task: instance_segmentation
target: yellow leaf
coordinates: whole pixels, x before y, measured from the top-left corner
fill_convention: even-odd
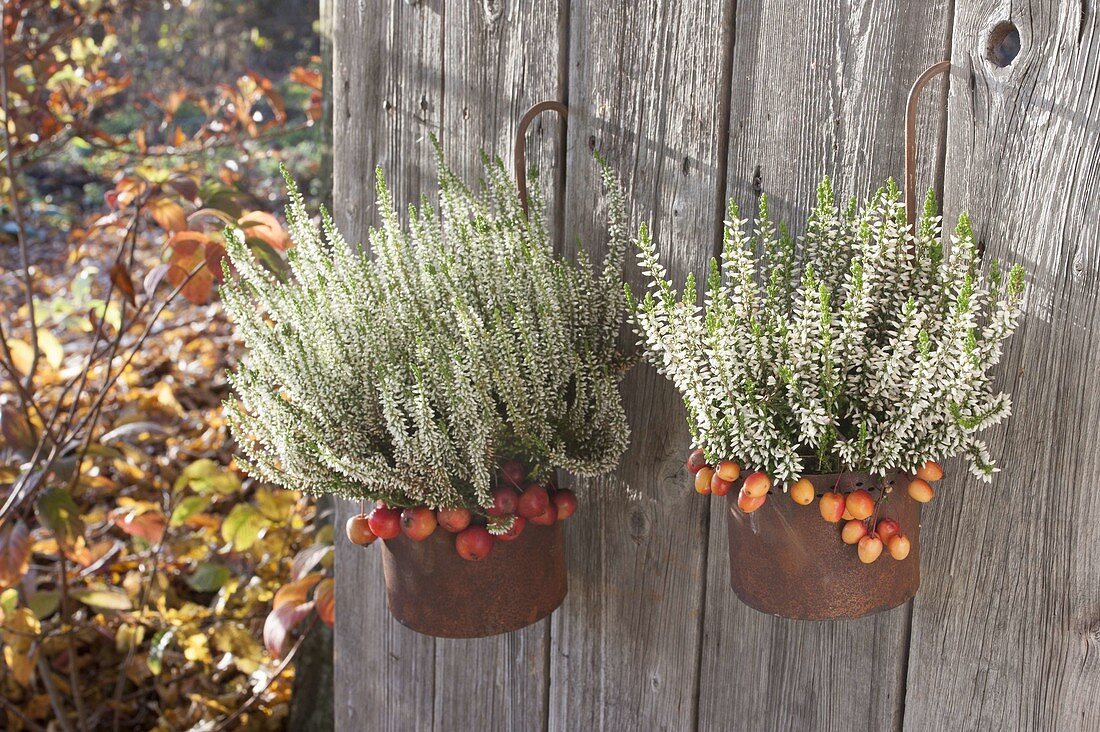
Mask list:
[[[25,653],[19,653],[11,646],[5,646],[3,652],[5,663],[11,671],[12,678],[22,687],[27,687],[34,669],[38,646],[34,646]]]
[[[164,198],[159,198],[149,204],[149,210],[155,221],[164,229],[171,232],[182,231],[187,228],[186,215],[182,207],[170,199]]]
[[[62,344],[53,333],[47,330],[40,328],[38,332],[38,340],[39,348],[47,363],[55,370],[60,369],[63,361],[64,351]]]
[[[208,640],[205,634],[201,633],[196,633],[185,638],[182,644],[185,658],[189,661],[196,662],[208,662],[212,661],[208,646]]]
[[[33,348],[26,342],[18,339],[10,338],[7,341],[8,349],[10,350],[13,364],[18,371],[24,375],[29,374],[33,365],[34,352]]]

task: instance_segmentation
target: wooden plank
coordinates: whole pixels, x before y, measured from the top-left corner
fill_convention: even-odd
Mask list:
[[[448,163],[471,184],[482,178],[483,168],[479,151],[503,158],[511,171],[513,143],[517,124],[524,111],[539,100],[561,98],[565,79],[559,57],[563,46],[562,21],[566,9],[555,2],[527,3],[520,0],[468,1],[448,3],[444,28],[444,82],[442,143]],[[510,634],[478,640],[441,640],[436,642],[435,729],[540,730],[546,727],[550,624],[548,620]],[[537,166],[550,203],[549,221],[560,220],[560,188],[563,178],[561,125],[549,114],[532,126],[528,139],[528,163]]]
[[[412,4],[399,0],[337,0],[334,40],[334,215],[348,241],[365,241],[368,225],[375,221],[374,169],[381,164],[393,189],[396,201],[415,201],[432,179],[432,153],[424,138],[440,128],[442,48],[442,1]],[[377,547],[365,550],[347,542],[342,530],[346,518],[359,510],[357,504],[339,500],[336,521],[337,614],[334,659],[336,671],[335,719],[337,729],[355,730],[430,729],[433,723],[434,640],[410,631],[393,620],[386,609],[381,560]]]
[[[856,5],[835,2],[739,4],[733,52],[728,191],[748,217],[756,214],[760,192],[767,192],[771,214],[789,222],[797,235],[813,202],[816,184],[829,173],[839,194],[864,196],[890,176],[901,178],[903,162],[903,124],[906,93],[914,77],[946,52],[950,18],[947,1],[902,5],[879,0]],[[880,729],[900,726],[908,629],[908,607],[856,621],[829,623],[787,621],[762,614],[740,603],[730,588],[725,512],[714,509],[711,516],[699,724],[701,729]],[[936,179],[943,82],[926,91],[921,118],[921,185],[931,185]]]
[[[945,181],[947,215],[968,209],[987,254],[1026,265],[1029,288],[1022,325],[1004,355],[1001,383],[1014,394],[1014,417],[989,440],[1002,469],[990,487],[964,475],[961,464],[949,464],[949,477],[927,514],[925,587],[915,604],[905,725],[909,729],[1100,729],[1100,493],[1094,488],[1100,481],[1100,373],[1094,366],[1100,328],[1100,106],[1100,14],[1095,3],[1059,4],[960,2],[956,9]],[[1018,23],[1023,48],[1010,66],[998,69],[985,58],[990,29],[1003,18]]]
[[[694,725],[708,502],[693,499],[680,468],[688,441],[682,408],[674,390],[648,366],[635,368],[622,386],[633,431],[632,446],[613,477],[582,481],[580,506],[567,530],[571,593],[553,619],[550,700],[550,729],[688,729]],[[603,214],[595,205],[602,193],[591,150],[599,150],[620,175],[639,216],[651,221],[665,262],[675,278],[702,272],[714,246],[724,165],[719,153],[725,133],[724,79],[732,3],[695,1],[639,3],[573,2],[570,13],[569,143],[567,147],[566,240],[600,257],[607,239]],[[627,268],[635,288],[644,286],[635,267]]]

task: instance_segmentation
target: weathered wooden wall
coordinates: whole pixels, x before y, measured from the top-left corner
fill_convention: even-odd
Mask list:
[[[1032,284],[1024,323],[1006,355],[1001,378],[1015,396],[1016,416],[990,440],[1005,470],[989,488],[952,463],[950,481],[924,515],[923,589],[912,605],[857,622],[818,624],[777,620],[741,606],[729,589],[723,513],[692,494],[682,464],[689,440],[677,397],[648,366],[635,369],[624,384],[634,435],[632,448],[614,475],[582,486],[582,507],[568,525],[571,595],[550,620],[508,636],[476,641],[433,640],[400,627],[386,612],[378,552],[339,545],[336,718],[339,729],[1012,729],[1100,729],[1100,392],[1094,353],[1100,342],[1100,27],[1095,3],[992,3],[969,0],[761,2],[726,0],[539,0],[335,0],[334,206],[348,238],[361,239],[373,217],[372,168],[382,164],[401,202],[434,188],[428,133],[437,133],[457,169],[475,175],[479,147],[509,159],[515,124],[525,107],[542,98],[563,99],[572,109],[567,133],[548,115],[534,126],[528,147],[545,180],[562,251],[604,245],[593,148],[620,173],[639,218],[651,221],[673,277],[701,271],[718,244],[723,202],[729,194],[750,214],[763,191],[784,219],[804,217],[818,178],[828,172],[842,192],[860,194],[902,169],[902,118],[907,87],[921,69],[945,56],[955,64],[948,83],[935,82],[921,107],[921,182],[943,190],[947,215],[969,210],[990,253],[1027,264]],[[989,33],[1005,19],[1019,26],[1023,50],[1003,69],[989,60]]]

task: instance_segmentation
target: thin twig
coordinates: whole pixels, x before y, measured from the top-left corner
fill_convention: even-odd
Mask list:
[[[40,351],[34,301],[33,278],[31,271],[29,252],[26,240],[25,223],[20,201],[13,157],[13,146],[11,128],[8,122],[12,119],[8,85],[7,42],[7,34],[2,32],[0,40],[0,100],[5,114],[4,125],[4,145],[11,206],[17,229],[17,238],[23,272],[23,281],[25,292],[25,301],[28,311],[32,351],[32,360],[24,381],[27,391],[32,391],[34,377],[40,355]]]
[[[67,637],[68,659],[68,672],[70,688],[70,694],[73,699],[76,712],[76,727],[83,732],[87,717],[77,667],[76,669],[77,653],[74,635],[70,633]],[[59,550],[58,575],[61,617],[65,624],[72,625],[70,598],[68,594],[68,569],[66,557],[63,550]]]
[[[75,732],[68,718],[59,692],[50,675],[49,669],[45,661],[44,655],[39,651],[36,663],[39,674],[45,686],[51,707],[54,712],[56,720],[65,732]]]

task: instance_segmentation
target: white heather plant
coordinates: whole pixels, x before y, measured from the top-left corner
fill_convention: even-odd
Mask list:
[[[842,211],[835,202],[829,179],[823,180],[803,237],[796,242],[768,218],[766,198],[751,234],[731,201],[721,264],[712,260],[703,306],[698,305],[695,280],[689,276],[681,296],[672,288],[646,226],[638,234],[639,260],[653,282],[642,303],[629,303],[650,360],[682,393],[695,444],[711,464],[730,459],[764,472],[788,486],[804,474],[853,470],[882,475],[893,468],[913,472],[929,460],[943,460],[961,452],[968,456],[973,473],[987,480],[996,469],[978,433],[1010,415],[1010,396],[992,389],[990,370],[1001,357],[1001,344],[1015,329],[1024,288],[1024,270],[1016,265],[1005,274],[996,260],[985,270],[966,214],[961,216],[948,248],[941,242],[941,222],[930,194],[914,235],[906,224],[904,206],[893,182],[860,207],[853,201]]]
[[[230,379],[240,402],[228,404],[232,428],[252,476],[289,487],[380,501],[395,507],[466,508],[482,514],[491,505],[492,475],[503,458],[520,457],[539,472],[559,466],[583,475],[610,471],[627,446],[628,428],[618,388],[625,365],[615,348],[626,306],[620,272],[627,243],[622,195],[611,173],[602,171],[609,197],[610,247],[598,271],[582,257],[575,264],[555,256],[540,212],[541,196],[533,191],[530,218],[523,213],[515,187],[499,161],[486,163],[484,191],[473,193],[445,166],[438,148],[440,200],[438,210],[425,202],[409,209],[407,222],[398,217],[380,170],[377,185],[381,227],[369,232],[370,252],[347,245],[322,209],[320,229],[312,223],[297,189],[289,178],[288,228],[296,246],[287,253],[292,276],[283,283],[259,265],[238,234],[229,236],[228,255],[237,276],[224,291],[225,306],[243,337],[248,353]]]

